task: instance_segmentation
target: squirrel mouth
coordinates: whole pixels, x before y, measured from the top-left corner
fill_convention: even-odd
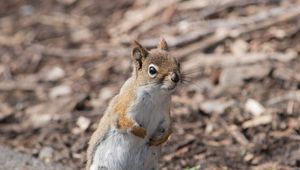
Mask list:
[[[164,84],[162,85],[162,89],[164,89],[170,91],[174,90],[177,86],[177,83],[167,83],[169,84]]]
[[[176,88],[177,84],[173,84],[167,88],[169,89],[167,90],[172,90]]]

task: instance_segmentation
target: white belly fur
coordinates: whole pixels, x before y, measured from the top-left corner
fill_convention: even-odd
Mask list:
[[[170,96],[166,95],[162,96],[160,92],[157,92],[158,90],[151,87],[144,86],[139,88],[138,91],[137,103],[133,105],[129,115],[144,127],[147,129],[147,135],[145,139],[138,138],[132,134],[118,132],[116,129],[111,129],[107,135],[106,134],[107,138],[98,145],[93,158],[92,164],[89,170],[154,170],[158,169],[158,161],[160,154],[160,147],[150,147],[146,144],[149,140],[149,136],[150,138],[158,128],[162,121],[167,121],[163,124],[169,125],[169,114]]]
[[[93,163],[91,166],[90,170],[150,170],[154,170],[158,169],[158,160],[160,152],[160,148],[156,147],[150,147],[146,145],[144,140],[139,139],[131,134],[122,134],[112,129],[109,135],[109,137],[102,142],[97,148],[95,154]]]

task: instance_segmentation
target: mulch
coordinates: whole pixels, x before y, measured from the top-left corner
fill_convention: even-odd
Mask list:
[[[0,10],[0,143],[48,162],[59,163],[75,169],[80,169],[84,167],[87,143],[110,99],[130,75],[131,70],[130,51],[132,41],[136,39],[149,49],[155,47],[160,37],[164,36],[170,47],[171,54],[178,58],[188,79],[187,83],[182,84],[173,97],[172,118],[174,131],[170,140],[163,148],[161,169],[295,169],[300,168],[300,38],[300,0],[258,0],[243,1],[239,0],[209,1],[155,0],[151,1],[137,0],[114,1],[54,0],[43,1],[27,0],[2,1]]]

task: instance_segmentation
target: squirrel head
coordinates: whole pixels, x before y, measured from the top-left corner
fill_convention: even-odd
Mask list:
[[[153,87],[157,87],[164,90],[171,91],[181,82],[181,78],[180,65],[176,58],[170,55],[168,51],[168,46],[165,40],[162,37],[157,47],[158,48],[153,49],[149,51],[136,41],[134,42],[134,46],[131,53],[132,59],[134,63],[134,68],[133,75],[136,79],[136,83],[140,86],[147,85],[153,85]]]

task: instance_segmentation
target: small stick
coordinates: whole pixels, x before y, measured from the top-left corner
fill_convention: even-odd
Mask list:
[[[242,127],[245,129],[254,127],[262,125],[271,123],[272,121],[272,116],[271,114],[267,114],[265,115],[261,115],[263,116],[256,117],[250,120],[246,121],[242,124]]]
[[[251,64],[263,61],[274,60],[282,62],[287,62],[297,57],[297,53],[289,53],[251,53],[243,54],[242,56],[234,54],[235,55],[229,54],[218,55],[216,54],[196,54],[192,56],[190,56],[187,60],[183,62],[183,65],[188,65],[189,69],[193,69],[201,67],[209,67],[213,66],[218,67],[229,67],[239,65]]]

